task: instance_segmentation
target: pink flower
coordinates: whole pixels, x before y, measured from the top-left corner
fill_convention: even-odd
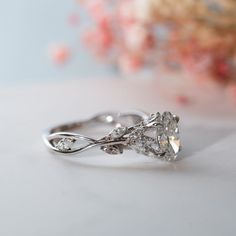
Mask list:
[[[136,23],[136,19],[134,9],[133,1],[128,0],[124,0],[119,3],[117,10],[117,15],[119,24],[124,28],[129,26],[135,23]]]
[[[137,24],[133,24],[133,25],[128,27],[124,29],[123,34],[126,48],[133,51],[137,53],[142,53],[140,54],[146,53],[145,51],[154,47],[155,43],[155,40],[153,35],[149,28],[148,30],[147,27],[143,27],[142,25]]]
[[[112,46],[113,44],[113,36],[111,32],[111,31],[99,28],[97,28],[97,29],[89,31],[86,32],[84,36],[84,40],[88,48],[89,47],[97,56],[101,57],[105,56],[105,55]]]
[[[105,5],[104,0],[93,0],[86,4],[91,15],[97,22],[104,18],[105,15],[107,15],[107,12],[105,8],[106,4]]]
[[[57,45],[53,46],[50,50],[50,55],[52,59],[55,64],[62,64],[66,62],[69,58],[71,53],[70,54],[70,49],[65,45]]]
[[[231,73],[231,68],[229,64],[227,63],[226,59],[219,57],[215,57],[213,61],[212,68],[212,72],[214,80],[220,83],[225,83],[229,81]]]
[[[124,53],[126,54],[121,55],[118,60],[122,71],[126,73],[130,73],[134,72],[138,70],[142,67],[143,63],[142,59],[135,55]]]
[[[177,95],[175,98],[176,102],[181,105],[185,105],[189,104],[190,101],[188,97],[184,95]]]
[[[108,30],[104,30],[100,29],[100,30],[98,29],[95,35],[96,37],[98,47],[102,50],[108,50],[111,46],[113,41],[113,37],[112,33]]]
[[[84,36],[84,40],[88,47],[92,49],[92,50],[97,56],[102,57],[106,56],[107,53],[112,46],[114,41],[114,37],[112,27],[112,19],[110,14],[105,7],[106,6],[105,2],[100,0],[96,0],[91,2],[87,4],[89,10],[91,14],[95,20],[95,29],[87,31]]]

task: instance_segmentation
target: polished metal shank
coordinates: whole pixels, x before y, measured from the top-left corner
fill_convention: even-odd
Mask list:
[[[126,113],[110,112],[99,114],[87,120],[60,125],[46,131],[43,136],[44,141],[47,147],[51,150],[68,155],[69,154],[79,153],[94,147],[99,147],[105,152],[109,154],[122,154],[124,149],[131,149],[148,156],[156,157],[165,160],[175,160],[180,149],[180,145],[179,130],[178,126],[179,118],[169,112],[165,112],[161,115],[160,113],[153,114],[149,116],[142,112],[130,112]],[[100,128],[106,125],[110,131],[104,135],[96,138],[82,134],[83,131],[90,130],[95,133],[96,128]]]

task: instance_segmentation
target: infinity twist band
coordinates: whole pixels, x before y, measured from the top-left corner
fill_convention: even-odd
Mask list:
[[[126,113],[110,112],[99,114],[89,119],[82,121],[69,123],[52,128],[46,131],[43,136],[43,139],[46,145],[50,150],[68,155],[71,154],[80,153],[94,147],[100,147],[101,150],[111,155],[123,153],[123,150],[128,149],[133,150],[144,155],[160,159],[170,161],[176,159],[181,147],[180,143],[178,121],[179,123],[179,117],[169,112],[164,112],[162,115],[158,112],[149,116],[145,113],[141,112],[130,112]],[[87,135],[81,134],[90,131],[94,135],[102,130],[104,132],[107,128],[108,130],[104,135],[96,137],[90,137],[93,135]]]

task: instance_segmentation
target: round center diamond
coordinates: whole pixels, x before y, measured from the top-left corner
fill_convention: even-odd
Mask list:
[[[177,155],[180,150],[180,141],[178,123],[178,117],[174,116],[169,112],[164,112],[161,116],[158,112],[156,115],[152,115],[148,120],[139,125],[138,129],[139,133],[135,131],[130,135],[131,141],[131,147],[138,152],[143,154],[160,158],[168,161],[176,159]]]

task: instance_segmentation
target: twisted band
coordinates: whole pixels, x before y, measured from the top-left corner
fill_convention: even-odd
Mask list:
[[[160,113],[153,114],[149,116],[142,112],[132,112],[126,113],[108,112],[99,114],[89,119],[82,121],[69,123],[52,128],[46,131],[43,135],[43,139],[47,147],[51,150],[68,155],[69,154],[79,153],[94,147],[99,147],[105,152],[112,155],[123,153],[123,149],[132,149],[139,153],[164,160],[175,160],[180,149],[180,145],[179,130],[178,126],[179,118],[169,112],[165,112],[161,115]],[[94,134],[98,134],[101,127],[103,132],[107,127],[110,132],[108,132],[98,137],[94,137],[80,134],[90,131]]]

